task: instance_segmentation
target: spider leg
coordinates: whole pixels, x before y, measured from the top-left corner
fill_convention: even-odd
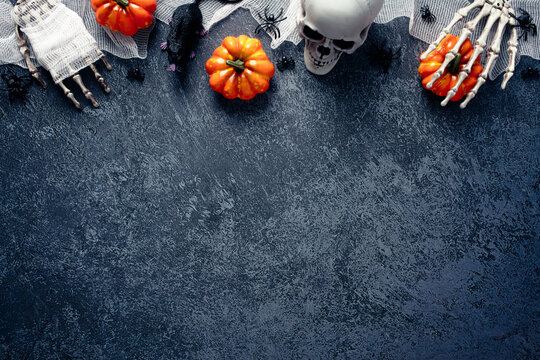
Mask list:
[[[264,11],[265,19],[267,20],[269,17],[268,12],[267,14],[268,8],[267,6]]]
[[[274,24],[270,23],[267,29],[268,34],[276,39],[280,36],[279,30]]]
[[[281,8],[278,16],[275,17],[275,20],[280,19],[283,14],[284,10],[285,9]]]
[[[441,103],[442,106],[446,106],[457,93],[462,83],[469,75],[477,59],[483,52],[487,44],[487,38],[494,24],[499,20],[499,23],[504,22],[505,27],[508,21],[506,16],[501,16],[504,14],[498,9],[492,7],[490,10],[490,15],[483,31],[478,39],[476,40],[473,52],[466,66],[460,71],[457,82],[447,94],[446,98]]]
[[[270,36],[272,37],[273,35],[275,38],[275,26],[271,23],[266,23],[268,24],[263,24],[265,25],[262,29]]]
[[[24,80],[25,82],[25,86],[29,86],[34,78],[30,75],[24,75],[22,76],[17,76],[20,80]]]
[[[270,36],[272,36],[273,32],[273,25],[271,23],[267,23],[261,28]]]
[[[284,18],[273,22],[275,24],[279,23],[287,19],[287,17]]]
[[[27,77],[21,77],[22,80],[24,80],[24,84],[23,82],[24,87],[28,87],[32,84],[33,80],[33,77],[29,76],[25,76]]]
[[[276,39],[281,37],[280,29],[275,25],[273,25],[274,33],[278,32],[277,33],[277,36],[275,37]]]
[[[381,69],[383,74],[388,74],[391,64],[391,63],[388,59],[384,61],[382,65],[382,69]]]
[[[454,46],[446,55],[444,61],[437,71],[433,75],[431,81],[425,86],[429,89],[431,89],[433,85],[442,75],[451,61],[454,60],[463,44],[469,37],[475,29],[480,21],[485,17],[491,13],[493,6],[483,1],[481,1],[484,5],[481,10],[476,17],[472,20],[466,23],[459,37],[459,39]],[[475,1],[471,6],[477,2]]]
[[[260,24],[256,27],[255,32],[256,33],[258,34],[263,29],[264,25],[264,23],[262,24]]]

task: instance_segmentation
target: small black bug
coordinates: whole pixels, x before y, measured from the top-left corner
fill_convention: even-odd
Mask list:
[[[519,10],[521,15],[517,18],[515,14],[510,14],[516,21],[517,19],[518,24],[512,27],[518,27],[521,29],[522,33],[518,39],[524,38],[525,41],[527,41],[529,33],[533,36],[537,36],[537,28],[536,24],[532,23],[532,17],[528,12],[521,8]]]
[[[540,77],[540,72],[538,69],[530,67],[527,67],[527,69],[523,70],[521,74],[523,79],[539,79]]]
[[[139,67],[132,69],[128,70],[127,76],[126,77],[130,80],[135,80],[141,83],[143,83],[145,79],[145,74]]]
[[[433,23],[437,19],[436,17],[431,11],[428,5],[423,5],[420,9],[421,18],[426,22],[429,23]]]
[[[293,58],[291,57],[283,56],[282,58],[277,61],[277,66],[280,71],[285,71],[283,70],[291,69],[291,70],[295,68],[295,62]]]
[[[29,91],[29,87],[32,82],[32,76],[18,76],[12,73],[8,74],[2,74],[1,76],[7,88],[0,88],[0,91],[8,92],[9,101],[12,102],[15,100],[21,100],[24,102]]]
[[[381,71],[385,74],[388,73],[390,67],[393,61],[399,58],[401,54],[401,47],[395,50],[391,48],[386,46],[386,43],[381,44],[372,44],[372,51],[367,53],[370,58],[370,63],[373,65],[377,65],[381,67]]]
[[[264,12],[264,16],[259,13],[258,16],[263,22],[255,28],[255,33],[259,34],[261,30],[264,30],[270,34],[274,36],[275,39],[279,38],[281,35],[280,31],[276,24],[277,24],[287,19],[287,17],[282,17],[284,11],[282,7],[277,17],[273,14],[268,14],[268,8],[265,8]]]

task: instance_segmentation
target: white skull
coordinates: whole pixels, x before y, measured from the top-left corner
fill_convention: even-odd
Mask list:
[[[359,48],[365,41],[371,24],[383,6],[384,0],[302,0],[300,13],[297,21],[299,34],[305,41],[304,61],[308,70],[316,75],[324,75],[331,71],[337,63],[343,52],[351,54]]]

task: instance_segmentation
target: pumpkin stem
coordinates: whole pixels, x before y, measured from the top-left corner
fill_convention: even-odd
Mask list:
[[[129,0],[115,0],[118,5],[122,7],[128,7],[129,5]]]
[[[459,52],[454,59],[449,63],[446,69],[448,70],[448,72],[454,75],[458,74],[460,62],[461,62],[462,55]]]
[[[234,68],[237,72],[241,72],[244,71],[245,67],[245,63],[241,60],[239,59],[234,61],[230,60],[228,60],[227,59],[226,64]]]

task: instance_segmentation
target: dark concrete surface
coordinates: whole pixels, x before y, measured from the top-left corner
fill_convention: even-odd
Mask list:
[[[499,89],[501,78],[487,83],[465,112],[454,105],[441,109],[439,99],[421,90],[416,72],[418,55],[427,45],[408,36],[406,18],[374,27],[369,40],[403,45],[402,56],[385,75],[367,61],[368,45],[342,61],[330,75],[319,78],[308,73],[302,64],[302,47],[289,44],[271,52],[268,36],[261,39],[274,61],[284,53],[297,59],[296,70],[275,74],[270,91],[250,102],[228,101],[210,90],[203,64],[224,36],[253,33],[256,23],[246,11],[241,11],[214,27],[202,42],[185,81],[166,71],[166,56],[157,49],[167,32],[163,23],[156,27],[148,60],[138,62],[146,74],[144,85],[124,79],[128,69],[138,63],[109,57],[115,70],[105,76],[114,91],[106,97],[85,71],[84,78],[102,105],[96,111],[76,92],[86,108],[77,112],[56,86],[45,91],[33,85],[26,103],[9,103],[4,93],[0,98],[0,358],[5,359],[531,359],[539,356],[539,81],[524,81],[518,73],[527,66],[540,64],[524,58],[506,92]],[[25,71],[14,67],[1,67],[20,74]]]

